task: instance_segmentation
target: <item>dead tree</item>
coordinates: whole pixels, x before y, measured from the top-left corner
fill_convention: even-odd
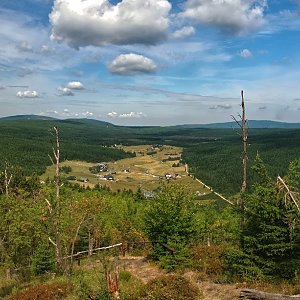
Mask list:
[[[247,158],[248,160],[247,153],[247,142],[248,136],[247,123],[245,109],[244,94],[242,89],[241,93],[242,105],[241,103],[242,109],[242,115],[238,114],[239,120],[235,117],[233,115],[231,116],[233,120],[237,123],[241,130],[242,146],[242,176],[241,197],[240,201],[241,217],[241,228],[243,233],[243,231],[245,220],[245,212],[244,193],[246,192],[247,184]],[[243,237],[242,235],[241,243],[243,246]]]
[[[4,177],[5,193],[8,198],[9,194],[9,186],[11,182],[12,178],[12,174],[9,175],[8,172],[8,163],[6,162],[5,164]]]
[[[46,199],[47,204],[48,206],[48,210],[52,220],[52,224],[54,228],[54,240],[49,236],[48,238],[51,243],[55,249],[56,262],[59,273],[64,271],[64,263],[62,251],[62,245],[60,229],[61,207],[60,190],[61,186],[60,173],[60,151],[59,132],[58,128],[54,125],[52,134],[54,135],[55,139],[55,144],[52,148],[53,157],[50,155],[48,155],[52,163],[55,167],[55,180],[54,178],[56,192],[55,197],[55,201],[52,205],[51,202]]]
[[[233,120],[237,123],[241,130],[242,144],[243,148],[242,153],[242,158],[243,174],[241,190],[242,193],[245,193],[247,186],[247,141],[248,137],[247,122],[245,112],[245,108],[244,95],[243,90],[241,91],[242,105],[241,103],[242,109],[242,115],[239,114],[238,116],[240,120],[236,120],[238,119],[234,116],[231,116]]]

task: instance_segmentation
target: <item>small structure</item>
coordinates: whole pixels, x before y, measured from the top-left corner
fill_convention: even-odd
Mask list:
[[[144,197],[147,199],[152,199],[156,196],[155,195],[153,191],[148,191],[144,192]]]
[[[90,179],[86,178],[81,177],[78,181],[86,183],[90,181],[88,180]]]
[[[122,169],[122,172],[127,173],[131,172],[130,171],[129,169]]]
[[[114,177],[110,174],[109,175],[105,175],[104,174],[103,179],[110,181],[113,181],[114,179]]]

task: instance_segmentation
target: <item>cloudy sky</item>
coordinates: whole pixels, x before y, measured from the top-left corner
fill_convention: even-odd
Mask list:
[[[248,119],[266,119],[293,122],[300,122],[300,0],[178,0],[174,1],[160,0],[55,0],[0,0],[0,116],[23,114],[36,114],[60,118],[87,117],[111,122],[115,124],[138,125],[164,125],[231,121],[230,115],[237,115],[240,111],[240,91],[244,89]]]

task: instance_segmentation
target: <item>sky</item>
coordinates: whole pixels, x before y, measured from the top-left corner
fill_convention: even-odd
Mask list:
[[[156,125],[199,124],[231,121],[231,115],[236,116],[241,112],[241,90],[244,90],[247,119],[300,122],[300,0],[120,0],[0,0],[0,117],[14,115],[33,114],[58,118],[90,118],[122,125]]]

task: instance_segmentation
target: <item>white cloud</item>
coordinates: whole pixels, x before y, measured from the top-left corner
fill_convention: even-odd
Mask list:
[[[26,90],[28,91],[18,91],[16,95],[17,97],[24,98],[35,98],[39,97],[39,95],[37,91],[32,91]]]
[[[18,47],[21,51],[29,52],[33,51],[33,49],[31,45],[26,41],[24,41],[20,43]]]
[[[114,59],[109,65],[108,67],[110,72],[114,74],[123,75],[132,75],[142,73],[153,73],[156,71],[157,67],[153,60],[150,59],[141,55],[131,53],[129,54],[123,54]]]
[[[119,115],[119,118],[137,118],[146,117],[146,115],[142,112],[132,112],[128,113],[124,113]]]
[[[73,91],[69,88],[65,87],[59,87],[58,89],[60,97],[61,96],[72,96],[74,95]]]
[[[247,59],[247,58],[251,58],[253,56],[252,52],[248,49],[244,49],[240,51],[240,56]]]
[[[229,109],[233,107],[229,104],[221,104],[217,105],[218,108],[225,109]]]
[[[195,34],[195,28],[191,26],[184,26],[184,27],[174,32],[172,35],[173,38],[178,39],[184,38],[192,35]]]
[[[87,111],[81,114],[86,117],[90,117],[94,116],[94,113],[92,112]]]
[[[135,44],[156,44],[166,39],[169,25],[168,15],[172,5],[166,0],[124,0],[113,6],[108,0],[55,0],[53,9],[50,15],[50,22],[52,25],[52,33],[51,38],[58,41],[65,41],[72,47],[77,48],[91,45],[100,46],[110,44],[122,45]]]
[[[80,90],[84,89],[84,87],[82,83],[81,82],[73,81],[75,82],[71,82],[67,83],[66,87],[69,89]]]
[[[107,116],[111,118],[138,118],[147,117],[145,116],[147,115],[142,112],[135,112],[123,113],[119,114],[116,112],[113,111],[107,114]]]
[[[114,112],[110,112],[106,115],[111,118],[115,118],[118,117],[118,113],[113,111]]]
[[[217,27],[222,32],[237,35],[241,35],[257,31],[259,29],[265,24],[264,14],[264,10],[266,6],[266,0],[187,0],[184,12],[180,14],[182,17],[191,18],[201,23]]]
[[[42,45],[40,49],[40,53],[47,55],[52,54],[56,53],[55,52],[55,48],[51,47],[47,45]]]

